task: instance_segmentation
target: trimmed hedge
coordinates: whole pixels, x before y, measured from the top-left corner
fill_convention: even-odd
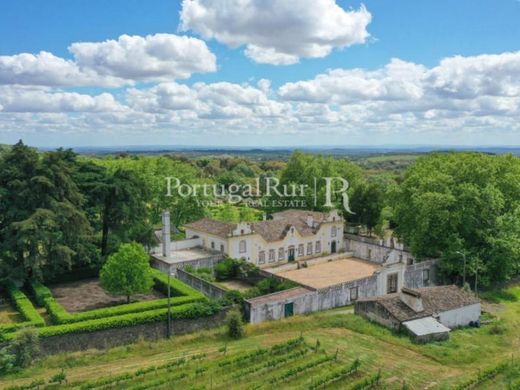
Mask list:
[[[34,295],[37,302],[45,307],[53,323],[58,324],[67,324],[96,319],[118,316],[126,314],[137,313],[164,308],[168,306],[168,299],[164,298],[150,301],[139,302],[112,307],[97,309],[79,313],[70,313],[60,304],[55,299],[49,289],[38,281],[33,281],[31,284]],[[171,296],[171,305],[174,306],[197,302],[207,301],[207,298],[200,292],[186,285],[177,279],[170,277]],[[167,292],[167,276],[159,271],[154,270],[155,288],[161,291]]]
[[[107,329],[125,327],[167,320],[168,308],[161,308],[163,309],[150,310],[143,312],[126,314],[112,317],[89,320],[74,323],[48,326],[37,329],[40,337],[48,337],[62,335],[71,333],[90,332]],[[214,315],[220,310],[219,306],[206,302],[198,302],[171,307],[172,319],[192,319]],[[5,335],[7,339],[12,339],[14,334]]]
[[[5,333],[12,332],[25,327],[35,326],[37,327],[46,325],[43,319],[37,311],[32,303],[24,293],[12,283],[8,283],[6,288],[8,296],[17,310],[24,319],[24,322],[7,324],[0,325],[0,333]]]

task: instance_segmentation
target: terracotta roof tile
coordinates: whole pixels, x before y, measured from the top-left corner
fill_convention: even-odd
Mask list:
[[[204,218],[184,225],[185,228],[190,229],[201,231],[221,237],[226,237],[231,234],[236,227],[236,225],[215,220],[208,218]]]

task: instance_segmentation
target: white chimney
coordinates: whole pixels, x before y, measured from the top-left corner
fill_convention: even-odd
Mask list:
[[[420,292],[404,287],[401,290],[400,297],[401,301],[409,307],[415,312],[420,312],[424,311],[424,309]]]
[[[162,253],[164,257],[169,258],[171,254],[171,240],[170,233],[171,229],[170,224],[170,215],[169,211],[164,210],[162,216],[162,221],[163,225],[162,232],[162,249],[163,253]]]
[[[313,216],[309,214],[308,216],[307,214],[307,222],[306,222],[309,227],[313,228],[314,225]]]

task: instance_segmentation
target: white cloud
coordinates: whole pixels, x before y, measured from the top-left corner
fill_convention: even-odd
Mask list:
[[[5,86],[0,88],[0,112],[52,112],[56,113],[75,112],[90,112],[121,111],[125,110],[124,106],[117,102],[111,94],[105,93],[93,96],[89,95],[69,92],[55,92],[45,88],[23,87],[15,87]]]
[[[101,77],[91,70],[85,69],[80,69],[75,62],[58,57],[48,52],[43,51],[35,55],[28,53],[23,53],[10,56],[0,56],[0,84],[36,85],[55,86],[72,86],[95,85],[116,86],[122,84],[122,81],[112,77]]]
[[[233,48],[246,45],[245,54],[255,62],[282,65],[294,64],[301,58],[318,58],[327,56],[333,49],[348,47],[355,44],[365,43],[369,35],[366,29],[371,20],[371,15],[363,5],[357,10],[345,10],[336,4],[335,0],[183,0],[182,4],[180,29],[184,31],[194,31],[206,39],[215,39]]]
[[[64,59],[44,51],[37,54],[23,53],[10,56],[0,56],[0,84],[9,85],[58,86],[92,86],[115,87],[133,83],[139,80],[169,80],[189,77],[194,73],[212,72],[216,70],[216,58],[203,41],[195,38],[170,34],[157,34],[144,37],[123,35],[117,40],[110,40],[102,42],[83,42],[70,44],[69,51],[74,55],[74,60]]]
[[[190,37],[170,34],[157,34],[144,37],[124,35],[120,36],[118,40],[109,40],[102,42],[81,42],[70,45],[69,50],[74,56],[76,62],[80,67],[93,70],[99,74],[132,80],[185,78],[189,77],[194,73],[212,72],[216,70],[216,57],[208,48],[205,42],[199,39]]]

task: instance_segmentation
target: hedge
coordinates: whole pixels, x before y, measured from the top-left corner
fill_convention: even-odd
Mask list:
[[[67,324],[55,325],[38,328],[38,333],[40,337],[48,337],[62,335],[71,333],[90,332],[107,329],[125,327],[167,320],[168,308],[161,308],[163,309],[150,310],[143,312],[126,314],[112,317],[95,319]],[[171,307],[172,319],[193,319],[213,315],[219,311],[220,307],[208,302],[197,302]],[[14,334],[5,335],[7,339],[12,339]]]
[[[6,333],[15,331],[24,327],[35,326],[42,326],[46,324],[43,319],[37,311],[32,303],[24,293],[12,283],[7,283],[7,293],[10,299],[17,310],[24,319],[25,322],[5,324],[0,325],[0,333]]]
[[[37,302],[45,307],[53,323],[58,324],[66,324],[89,320],[111,317],[127,314],[137,313],[164,308],[168,305],[168,298],[139,302],[112,307],[97,309],[79,313],[70,313],[60,304],[54,298],[50,290],[38,281],[32,281],[31,286]],[[171,305],[176,306],[189,303],[206,301],[207,300],[203,294],[174,278],[170,278],[170,284],[172,297],[171,300]],[[167,290],[167,276],[159,271],[154,271],[154,276],[156,288],[162,291],[163,289]]]

